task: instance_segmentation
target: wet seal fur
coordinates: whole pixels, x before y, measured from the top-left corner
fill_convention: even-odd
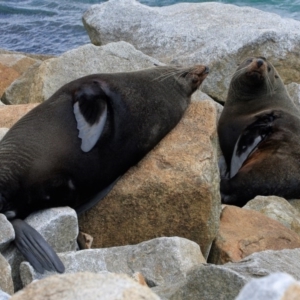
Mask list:
[[[135,72],[91,75],[72,81],[61,88],[49,99],[32,110],[15,124],[8,132],[0,143],[0,212],[6,215],[13,225],[16,233],[15,244],[21,252],[37,271],[41,273],[46,269],[64,273],[64,266],[52,249],[37,231],[22,220],[34,211],[59,206],[71,206],[79,214],[93,206],[106,195],[121,176],[151,150],[180,120],[189,104],[192,93],[197,89],[208,74],[208,68],[201,65],[188,68],[166,67],[156,67]]]
[[[263,57],[252,57],[243,61],[236,71],[231,81],[226,102],[218,124],[218,132],[220,144],[227,166],[228,178],[221,178],[221,191],[223,203],[243,206],[257,195],[275,195],[290,199],[300,197],[300,112],[291,100],[281,79],[273,65]]]

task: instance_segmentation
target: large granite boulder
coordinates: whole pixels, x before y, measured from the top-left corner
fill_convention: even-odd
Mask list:
[[[83,22],[92,42],[96,45],[101,45],[122,40],[130,43],[143,52],[166,63],[185,64],[205,63],[211,66],[211,74],[203,84],[203,90],[207,93],[220,100],[225,99],[230,79],[238,63],[247,56],[259,55],[269,57],[286,83],[294,81],[300,83],[300,62],[298,55],[300,48],[300,22],[290,19],[285,19],[275,14],[265,12],[249,7],[240,7],[232,5],[212,2],[204,3],[180,3],[172,6],[156,7],[150,7],[141,4],[135,0],[111,0],[100,4],[91,6],[83,16]]]
[[[43,61],[38,67],[32,68],[25,73],[8,88],[2,97],[2,101],[7,104],[13,104],[41,102],[47,99],[62,86],[67,83],[80,77],[96,73],[107,73],[133,71],[154,66],[154,64],[160,64],[158,61],[148,56],[137,50],[130,44],[123,42],[117,42],[101,47],[97,47],[91,44],[84,45],[76,49],[71,50],[58,57]]]
[[[75,300],[79,299],[90,300],[157,300],[161,299],[148,288],[137,283],[132,279],[125,275],[121,274],[96,274],[85,272],[81,273],[59,275],[55,275],[35,282],[27,286],[22,290],[12,296],[10,300]]]
[[[256,211],[241,208],[233,206],[226,206],[222,211],[219,232],[213,244],[208,261],[215,264],[223,264],[227,262],[236,262],[248,256],[253,253],[270,249],[271,250],[291,249],[300,248],[300,238],[298,234],[282,225],[282,224]]]
[[[97,248],[134,244],[161,236],[180,236],[194,241],[200,245],[203,255],[207,257],[211,244],[217,233],[221,208],[219,189],[219,176],[217,164],[216,108],[212,101],[193,101],[186,112],[183,118],[174,130],[170,133],[140,162],[129,170],[119,181],[108,195],[89,211],[79,218],[80,230],[90,234],[94,237],[93,246]]]

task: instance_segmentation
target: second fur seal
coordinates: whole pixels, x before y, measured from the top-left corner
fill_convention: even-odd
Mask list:
[[[71,82],[62,87],[49,99],[29,112],[12,127],[0,143],[0,212],[6,215],[13,225],[16,233],[15,243],[19,250],[39,273],[45,269],[64,272],[64,267],[56,254],[37,231],[36,231],[22,220],[36,210],[60,206],[71,206],[79,214],[93,206],[106,195],[118,179],[144,156],[169,132],[173,129],[180,120],[189,104],[192,93],[197,89],[208,74],[208,68],[201,65],[189,68],[157,67],[134,72],[90,75]]]
[[[243,206],[257,195],[275,195],[290,199],[300,197],[300,113],[289,96],[281,79],[273,65],[263,57],[251,57],[243,61],[234,74],[230,85],[227,99],[218,124],[218,132],[220,144],[228,169],[228,178],[221,179],[221,191],[223,203],[233,204],[239,206]]]

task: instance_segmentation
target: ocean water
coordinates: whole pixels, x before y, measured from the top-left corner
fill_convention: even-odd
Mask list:
[[[53,54],[57,55],[84,44],[89,43],[89,38],[82,24],[81,18],[83,13],[93,4],[104,2],[106,0],[20,0],[0,0],[0,48],[9,50],[20,51],[30,53]],[[270,0],[266,1],[258,0],[247,0],[243,1],[235,0],[214,1],[242,6],[251,6],[262,10],[276,13],[284,17],[300,20],[300,0]],[[159,6],[170,5],[181,2],[188,2],[199,3],[208,1],[194,0],[183,0],[179,1],[171,0],[140,0],[141,3],[151,6]]]

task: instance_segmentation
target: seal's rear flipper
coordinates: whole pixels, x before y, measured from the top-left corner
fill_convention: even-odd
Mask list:
[[[57,255],[51,247],[45,240],[34,228],[29,225],[24,221],[20,219],[16,219],[11,222],[15,231],[15,244],[18,249],[29,262],[38,273],[44,273],[44,270],[55,271],[59,273],[63,273],[65,271],[65,267]]]
[[[272,127],[274,121],[278,116],[273,112],[257,116],[257,120],[245,128],[242,133],[239,137],[235,145],[231,161],[230,170],[230,178],[234,177],[247,159],[258,147],[261,142],[265,140],[267,136],[272,133],[273,129]]]
[[[101,200],[110,192],[113,187],[121,177],[120,175],[116,180],[104,189],[101,191],[88,202],[76,208],[75,209],[77,213],[78,216],[88,210],[94,206]]]

